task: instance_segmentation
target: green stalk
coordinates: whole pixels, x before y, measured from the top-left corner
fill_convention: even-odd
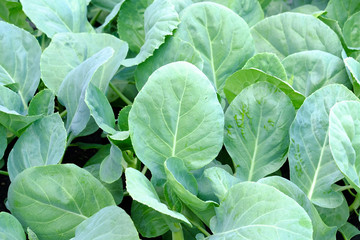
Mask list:
[[[67,110],[65,110],[61,112],[60,115],[61,118],[65,117],[67,114]]]
[[[184,240],[184,237],[182,229],[180,224],[179,223],[175,223],[177,224],[174,224],[177,230],[178,231],[172,231],[172,240]]]
[[[0,170],[0,175],[2,175],[9,176],[8,172]]]
[[[358,193],[355,198],[353,202],[349,207],[349,212],[355,211],[356,213],[356,211],[360,206],[360,194]]]
[[[103,10],[99,9],[95,16],[91,19],[90,24],[93,26],[96,22],[102,11]]]
[[[119,91],[110,81],[109,86],[127,105],[132,105],[132,102],[120,91]]]

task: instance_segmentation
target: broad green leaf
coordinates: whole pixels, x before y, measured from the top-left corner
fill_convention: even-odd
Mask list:
[[[122,5],[119,12],[117,21],[118,27],[118,34],[120,39],[126,41],[129,45],[130,50],[136,53],[140,53],[140,49],[144,44],[145,40],[144,17],[144,13],[146,9],[154,0],[126,0]]]
[[[18,136],[20,135],[20,131],[36,120],[42,117],[41,115],[29,116],[25,116],[26,112],[22,103],[22,99],[19,95],[8,88],[0,85],[0,123],[7,129]]]
[[[90,111],[90,114],[94,119],[99,127],[103,130],[108,133],[113,134],[116,132],[115,127],[115,117],[112,108],[105,95],[101,90],[91,83],[90,83],[86,91],[85,96],[85,101]]]
[[[150,181],[140,172],[132,168],[127,168],[125,172],[127,190],[132,198],[136,201],[149,207],[169,218],[169,220],[176,222],[182,222],[191,225],[189,221],[180,213],[170,210],[165,204],[161,202],[159,197]]]
[[[343,200],[341,205],[337,207],[333,208],[324,208],[316,206],[317,210],[326,225],[330,226],[335,226],[339,228],[344,225],[347,221],[349,217],[349,207],[345,198],[342,194],[341,196]]]
[[[131,216],[137,229],[142,236],[149,238],[161,236],[170,230],[166,220],[161,213],[146,205],[140,203],[136,201],[133,201],[131,207]]]
[[[21,99],[21,104],[26,110],[29,101],[33,96],[38,86],[40,79],[40,61],[41,49],[35,37],[28,32],[11,24],[1,21],[0,22],[0,53],[1,51],[0,60],[0,85],[7,85],[14,84]]]
[[[360,63],[351,57],[347,58],[345,58],[344,61],[346,67],[349,71],[351,75],[350,78],[352,82],[354,93],[358,96],[360,96]]]
[[[109,82],[116,72],[127,53],[128,47],[126,43],[111,35],[103,33],[92,34],[90,33],[61,33],[56,35],[55,35],[50,44],[45,50],[41,57],[41,70],[42,80],[48,88],[57,94],[62,83],[70,72],[77,67],[83,62],[101,50],[106,47],[110,47],[114,50],[114,54],[107,62],[97,69],[92,79],[92,83],[103,92],[107,89]]]
[[[360,2],[356,0],[330,0],[325,10],[327,12],[326,15],[328,17],[335,20],[339,23],[340,27],[343,28],[344,24],[349,17],[360,10]]]
[[[257,52],[271,52],[276,54],[281,60],[287,56],[297,52],[312,50],[319,50],[331,53],[332,54],[341,58],[342,47],[340,41],[337,36],[329,27],[319,20],[312,16],[298,13],[284,13],[266,18],[252,27],[251,32],[254,39],[255,45]]]
[[[200,168],[206,165],[214,159],[222,147],[223,141],[223,127],[224,121],[223,112],[213,87],[205,75],[192,64],[185,62],[177,62],[163,66],[154,72],[136,98],[129,114],[129,126],[130,134],[134,149],[138,158],[151,170],[153,176],[159,179],[165,179],[164,162],[168,157],[178,157],[182,159],[187,167],[191,170]]]
[[[10,214],[6,212],[0,212],[0,238],[3,240],[26,240],[26,237],[23,229],[20,223],[15,217]]]
[[[160,47],[165,41],[165,37],[172,34],[173,30],[177,28],[178,24],[180,23],[179,16],[173,4],[172,4],[167,0],[155,0],[150,6],[145,9],[144,17],[145,43],[141,46],[139,54],[133,58],[125,59],[121,64],[128,67],[136,65],[145,61],[149,57],[153,55],[154,51]]]
[[[56,33],[67,32],[72,32],[76,33],[81,32],[90,32],[94,30],[87,20],[87,4],[85,0],[77,0],[55,1],[51,1],[41,0],[37,1],[29,0],[20,0],[23,7],[23,10],[26,14],[36,26],[39,29],[43,32],[51,39]]]
[[[246,64],[245,63],[254,53],[254,45],[249,28],[245,21],[235,13],[229,9],[219,4],[208,2],[204,2],[191,5],[183,10],[180,15],[181,23],[174,35],[194,46],[199,53],[204,62],[204,66],[202,70],[207,76],[213,84],[217,91],[221,91],[224,86],[226,78]]]
[[[280,60],[276,55],[272,53],[265,52],[263,53],[259,53],[255,55],[247,61],[243,69],[247,69],[254,68],[258,69],[264,72],[269,75],[271,75],[280,79],[286,82],[288,82],[288,81],[285,69]]]
[[[112,144],[111,146],[109,155],[102,161],[100,168],[100,179],[105,182],[108,183],[112,183],[119,179],[121,177],[122,173],[122,167],[121,163],[123,159],[122,152],[118,147]]]
[[[0,123],[0,159],[2,159],[4,155],[5,151],[7,147],[7,131],[5,127],[3,127]],[[0,170],[2,167],[3,166],[0,166]]]
[[[205,172],[205,176],[209,179],[211,183],[211,187],[215,194],[221,202],[222,201],[223,201],[229,189],[234,185],[242,181],[240,179],[235,177],[222,168],[216,167],[211,167],[213,168],[206,169]]]
[[[229,103],[231,103],[233,100],[242,90],[251,85],[258,82],[266,82],[270,83],[278,88],[282,91],[291,99],[292,103],[297,110],[301,106],[305,98],[302,94],[293,89],[290,84],[276,77],[267,74],[259,70],[255,69],[243,69],[236,72],[229,77],[226,81],[224,89],[224,92]]]
[[[137,89],[141,89],[147,81],[150,75],[156,70],[160,67],[172,62],[181,61],[185,61],[193,64],[201,70],[203,67],[203,61],[201,57],[199,52],[195,49],[193,45],[180,39],[177,37],[169,37],[162,46],[154,52],[154,55],[150,57],[136,68],[135,75],[134,74]],[[178,51],[179,48],[182,51]]]
[[[217,203],[212,201],[204,201],[200,199],[196,196],[198,190],[196,181],[192,174],[188,172],[188,170],[180,158],[172,157],[173,158],[168,158],[164,164],[167,177],[167,181],[171,188],[186,206],[192,211],[204,222],[209,226],[210,220],[215,214],[214,207],[217,206]]]
[[[288,157],[290,168],[290,178],[308,197],[313,203],[321,207],[332,208],[339,206],[343,201],[341,193],[332,190],[331,185],[343,178],[343,176],[336,165],[330,151],[329,142],[329,116],[330,108],[338,102],[346,100],[357,100],[357,98],[352,92],[342,85],[335,84],[331,84],[316,91],[306,99],[301,107],[298,111],[294,121],[290,128],[290,144]]]
[[[345,23],[343,29],[344,39],[346,44],[349,49],[353,49],[360,50],[360,3],[359,6],[359,12],[356,13],[351,16],[350,17]]]
[[[313,240],[323,240],[325,239],[330,240],[336,240],[336,228],[327,226],[323,221],[320,216],[316,209],[307,197],[305,193],[298,188],[295,184],[282,177],[272,176],[274,177],[269,177],[261,179],[257,182],[264,184],[274,187],[278,190],[295,200],[307,213],[312,221],[313,229]]]
[[[55,101],[55,96],[52,92],[52,91],[48,89],[44,89],[35,95],[32,99],[29,105],[28,115],[40,115],[42,114],[45,115],[50,115],[54,113]]]
[[[214,2],[225,6],[232,10],[244,19],[250,27],[254,25],[258,22],[262,20],[264,18],[264,14],[260,4],[258,1],[250,0],[232,0],[228,1],[220,0],[209,0],[210,2]]]
[[[100,26],[97,29],[96,27],[96,32],[103,32],[104,28],[116,17],[122,5],[125,0],[121,0],[113,7],[111,11],[105,19],[104,23]]]
[[[139,237],[133,222],[129,215],[122,209],[116,206],[109,206],[102,209],[98,212],[89,218],[85,220],[80,224],[76,228],[75,237],[70,240],[87,240],[91,239],[104,240],[116,240],[120,239],[133,240],[139,240]]]
[[[91,3],[98,7],[108,11],[109,12],[111,12],[115,6],[119,3],[124,2],[124,0],[91,0]]]
[[[4,0],[0,2],[0,18],[4,21],[13,24],[30,32],[34,30],[30,27],[30,23],[26,21],[27,16],[25,14],[22,10],[22,7],[20,3],[16,1],[8,0]]]
[[[101,183],[87,171],[80,168],[72,164],[62,164],[28,168],[17,176],[10,186],[8,194],[8,206],[13,215],[25,226],[30,227],[40,239],[57,240],[67,240],[74,236],[76,226],[106,206],[116,205],[111,195]]]
[[[9,155],[7,164],[10,180],[13,181],[17,175],[26,169],[35,166],[51,165],[56,164],[61,160],[65,151],[66,141],[66,137],[67,137],[63,122],[59,114],[54,114],[42,118],[33,123],[29,128],[27,128],[17,141]]]
[[[345,101],[336,104],[330,111],[329,120],[329,139],[330,149],[337,166],[352,186],[358,191],[360,190],[360,176],[359,178],[360,158],[359,146],[360,132],[358,128],[360,125],[360,102],[356,101]]]
[[[118,115],[117,124],[118,127],[120,131],[127,131],[129,130],[128,123],[128,119],[129,113],[131,109],[131,106],[129,105],[121,109],[121,110]]]
[[[359,229],[350,223],[346,222],[339,230],[341,233],[344,239],[345,240],[350,240],[354,238],[352,237],[359,236],[360,234],[360,233]]]
[[[298,7],[291,10],[291,12],[295,12],[299,13],[312,15],[313,14],[320,11],[321,10],[317,7],[313,5],[307,4],[305,5],[303,5]]]
[[[59,89],[58,98],[61,104],[65,106],[67,110],[67,115],[66,128],[68,135],[71,131],[71,133],[76,136],[84,130],[90,118],[90,112],[84,100],[86,91],[91,80],[98,68],[111,58],[114,52],[113,48],[106,47],[86,60],[75,68],[67,75],[65,79],[62,83]]]
[[[346,46],[341,27],[340,27],[338,22],[335,20],[328,18],[322,14],[323,15],[318,16],[317,18],[323,22],[331,28],[337,35],[341,42],[343,46],[343,47],[347,47]]]
[[[274,172],[280,168],[286,160],[289,144],[289,128],[295,116],[295,109],[287,95],[271,84],[266,82],[258,82],[242,90],[238,96],[232,101],[225,114],[225,129],[224,144],[233,161],[237,176],[243,181],[256,181]]]
[[[299,240],[312,239],[313,228],[309,217],[303,208],[298,205],[296,201],[279,191],[273,187],[263,184],[251,182],[245,182],[234,185],[229,191],[225,199],[216,210],[216,216],[212,219],[210,228],[214,234],[207,239],[212,240],[222,239],[225,240],[243,240],[250,239],[254,240],[273,239],[286,240],[290,239],[295,240]]]
[[[305,51],[292,54],[283,59],[282,63],[284,66],[288,76],[288,79],[292,79],[292,85],[294,89],[302,93],[303,95],[308,96],[320,88],[329,84],[335,83],[342,84],[351,89],[351,83],[348,78],[343,61],[338,57],[323,51],[313,50],[311,51]]]
[[[114,182],[110,184],[103,182],[100,178],[100,165],[101,161],[109,155],[110,151],[110,146],[109,148],[105,147],[104,149],[105,151],[103,152],[107,155],[103,156],[101,150],[91,159],[95,161],[94,157],[97,158],[98,156],[99,160],[99,163],[92,164],[85,167],[83,168],[88,171],[102,183],[102,184],[112,195],[116,204],[118,205],[122,202],[123,198],[123,183],[121,178]]]

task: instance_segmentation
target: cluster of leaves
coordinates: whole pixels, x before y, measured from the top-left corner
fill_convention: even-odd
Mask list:
[[[360,204],[360,2],[353,0],[232,0],[69,0],[65,1],[3,0],[0,4],[0,150],[1,165],[8,168],[0,174],[8,175],[11,181],[6,204],[11,213],[0,212],[0,239],[33,240],[132,239],[161,237],[165,239],[230,239],[301,239],[330,240],[341,234],[346,240],[360,233],[349,221],[349,214],[356,215]],[[73,164],[62,164],[63,156],[69,146],[97,148],[98,152],[81,168]],[[73,143],[75,138],[92,134],[100,128],[108,145]],[[124,197],[133,200],[125,211],[119,207]]]

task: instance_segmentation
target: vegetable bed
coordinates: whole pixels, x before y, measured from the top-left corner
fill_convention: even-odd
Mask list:
[[[64,1],[2,0],[0,6],[0,182],[1,190],[0,239],[23,240],[116,240],[120,239],[225,240],[311,240],[356,239],[359,235],[360,173],[360,0],[354,0],[130,0],[68,0]]]

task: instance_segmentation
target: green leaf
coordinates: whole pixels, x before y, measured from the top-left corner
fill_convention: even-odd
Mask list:
[[[100,26],[97,29],[96,27],[96,32],[100,33],[104,31],[104,29],[117,15],[121,7],[125,0],[120,0],[112,9],[108,10],[111,11],[105,19],[104,23]],[[103,2],[102,0],[101,2]]]
[[[347,46],[350,49],[360,50],[360,36],[359,38],[360,32],[360,8],[358,12],[349,17],[347,21],[345,23],[343,29],[344,39]]]
[[[23,229],[21,225],[17,219],[13,216],[10,214],[6,212],[0,212],[0,238],[4,240],[26,240],[26,237]]]
[[[7,147],[7,132],[6,128],[1,125],[0,126],[0,159],[2,159],[4,155],[5,151]],[[0,165],[0,170],[2,167],[0,163]]]
[[[331,185],[343,178],[343,176],[336,165],[330,151],[329,142],[329,116],[330,108],[338,102],[346,100],[357,100],[357,98],[352,92],[342,85],[332,84],[318,90],[308,97],[298,111],[294,121],[290,128],[290,144],[288,157],[290,168],[290,178],[308,197],[313,203],[321,207],[332,208],[339,206],[343,202],[342,193],[332,190]]]
[[[346,67],[349,71],[351,76],[350,77],[350,78],[352,82],[354,92],[359,98],[360,94],[360,63],[351,57],[347,58],[345,58],[344,61]]]
[[[351,240],[353,237],[358,236],[360,235],[360,232],[358,228],[351,224],[347,222],[339,229],[344,239],[345,240]]]
[[[117,124],[118,127],[120,131],[127,131],[129,130],[128,123],[128,119],[129,113],[131,109],[131,106],[129,105],[121,109],[121,110],[118,115]]]
[[[326,52],[315,50],[310,51],[305,51],[292,54],[283,59],[282,63],[286,70],[289,79],[293,80],[292,87],[306,96],[310,95],[314,92],[324,86],[334,83],[342,84],[351,89],[351,83],[348,78],[342,59]]]
[[[166,222],[166,220],[161,213],[146,205],[140,203],[136,201],[133,201],[131,207],[131,216],[134,221],[136,227],[140,234],[144,237],[151,238],[160,236],[170,230],[169,226]]]
[[[120,3],[124,2],[124,0],[91,0],[91,3],[98,7],[110,12],[111,12],[116,5]]]
[[[224,5],[225,6],[232,10],[245,20],[250,27],[254,25],[258,22],[262,20],[264,17],[264,13],[259,2],[258,1],[248,0],[233,0],[229,1],[219,0],[211,0],[209,1]]]
[[[140,52],[140,48],[144,45],[145,40],[144,17],[144,13],[146,9],[154,0],[126,0],[122,5],[119,12],[117,21],[118,25],[118,34],[120,39],[126,41],[129,45],[130,50],[136,53]]]
[[[141,89],[147,81],[150,75],[156,70],[160,67],[172,62],[181,61],[185,61],[193,64],[201,70],[203,67],[203,61],[201,57],[199,52],[195,49],[193,45],[180,39],[177,37],[170,37],[166,39],[164,44],[160,46],[160,48],[155,51],[153,56],[149,57],[147,60],[140,64],[137,67],[134,75],[137,89]],[[182,51],[178,51],[179,48]]]
[[[211,218],[215,215],[214,208],[218,203],[211,201],[204,201],[200,199],[196,196],[198,190],[196,181],[194,177],[188,170],[181,159],[174,157],[171,158],[168,158],[164,164],[167,177],[167,181],[171,188],[186,206],[198,216],[205,224],[209,225]]]
[[[40,61],[41,49],[36,39],[28,32],[11,24],[1,21],[0,22],[0,53],[1,51],[0,60],[0,85],[16,84],[18,93],[21,98],[21,104],[27,111],[27,106],[29,101],[33,96],[38,86],[40,79]]]
[[[278,170],[286,160],[289,144],[289,128],[295,116],[295,110],[289,98],[281,91],[272,84],[265,82],[258,82],[246,88],[232,101],[225,114],[225,133],[224,142],[226,149],[233,160],[237,176],[243,181],[255,181]]]
[[[31,115],[39,115],[43,114],[44,115],[50,115],[54,113],[55,101],[55,96],[52,91],[48,89],[44,89],[35,95],[30,102],[28,114]]]
[[[317,210],[326,225],[330,226],[335,226],[339,228],[344,225],[347,221],[349,217],[349,207],[345,198],[342,194],[341,196],[343,200],[342,204],[337,207],[333,208],[324,208],[316,206]]]
[[[90,111],[90,114],[94,119],[99,127],[106,132],[113,134],[116,132],[115,127],[115,118],[114,113],[111,106],[104,93],[101,92],[101,90],[91,83],[90,83],[86,91],[85,96],[85,101]]]
[[[259,53],[255,55],[247,61],[243,69],[247,69],[254,68],[258,69],[264,72],[269,75],[271,75],[280,79],[286,82],[288,82],[288,81],[285,69],[280,60],[276,55],[272,53],[265,52],[263,53]]]
[[[4,21],[13,24],[30,32],[33,31],[26,19],[27,18],[25,14],[22,10],[22,7],[20,3],[16,1],[16,2],[9,0],[4,0],[0,2],[0,18]]]
[[[13,181],[17,175],[26,169],[35,166],[51,165],[56,164],[61,160],[65,151],[66,141],[66,137],[67,137],[63,122],[59,114],[54,114],[40,119],[35,122],[28,128],[24,132],[17,141],[10,153],[8,159],[8,170],[11,182]]]
[[[92,158],[95,162],[95,159],[93,159],[95,156],[99,158],[99,163],[92,164],[85,167],[83,168],[86,170],[90,172],[93,176],[99,180],[102,184],[112,195],[116,204],[118,205],[122,202],[123,198],[123,183],[121,178],[120,178],[116,181],[110,184],[103,182],[100,178],[100,164],[103,159],[107,157],[110,151],[110,147],[108,148],[106,147],[102,150],[105,150],[106,155],[104,157],[100,149],[99,154],[100,155],[97,154]]]
[[[75,237],[70,240],[86,240],[90,239],[105,240],[116,240],[120,239],[133,240],[139,240],[139,237],[133,222],[128,214],[122,209],[116,206],[109,206],[102,209],[98,212],[89,218],[85,220],[80,224],[76,228]]]
[[[360,10],[360,3],[359,1],[349,0],[330,0],[325,10],[327,12],[326,16],[337,21],[338,21],[339,25],[343,28],[344,24],[349,17]]]
[[[111,47],[114,51],[113,56],[97,70],[92,78],[92,83],[103,92],[106,90],[111,79],[117,71],[121,63],[127,54],[128,48],[127,43],[126,43],[111,35],[103,33],[92,34],[90,33],[61,33],[54,36],[49,46],[45,50],[41,57],[41,72],[42,80],[48,88],[57,94],[61,85],[68,74],[82,63],[104,48],[107,47]]]
[[[84,100],[86,91],[91,80],[94,74],[100,66],[110,59],[114,52],[113,48],[106,47],[86,60],[75,68],[67,75],[65,79],[62,83],[59,89],[58,98],[61,104],[65,106],[67,110],[67,114],[66,129],[69,135],[70,131],[75,136],[80,134],[82,130],[84,130],[90,118],[90,112]]]
[[[270,83],[278,88],[282,91],[291,99],[292,103],[297,110],[301,106],[305,98],[302,94],[293,89],[288,83],[276,77],[274,77],[256,69],[243,69],[236,72],[227,79],[224,88],[224,92],[229,103],[231,103],[236,96],[244,89],[249,86],[255,83],[264,81]]]
[[[254,45],[249,28],[245,21],[235,13],[229,9],[219,4],[208,2],[192,4],[183,10],[180,15],[181,23],[174,36],[192,44],[200,54],[204,62],[204,66],[202,70],[207,76],[213,84],[217,91],[221,91],[224,86],[226,78],[246,64],[245,63],[254,53]]]
[[[27,232],[28,238],[30,240],[39,240],[36,234],[29,228],[27,228]]]
[[[122,167],[121,163],[123,159],[122,152],[118,147],[112,144],[111,145],[110,152],[108,156],[101,162],[100,171],[100,179],[105,182],[108,183],[112,183],[119,179],[121,177],[122,173]]]
[[[132,168],[127,168],[125,172],[127,190],[132,198],[136,201],[147,206],[164,215],[165,216],[169,217],[171,221],[176,222],[182,222],[191,225],[189,221],[180,213],[171,210],[164,204],[160,200],[152,184],[143,174],[136,170]]]
[[[23,10],[26,14],[36,26],[39,29],[43,32],[51,39],[56,33],[67,32],[89,32],[94,31],[90,24],[87,20],[87,2],[84,0],[54,1],[47,1],[43,0],[39,1],[27,0],[20,0],[23,7]]]
[[[242,181],[240,179],[235,177],[229,173],[225,170],[219,167],[211,167],[213,168],[206,169],[204,174],[210,181],[211,187],[215,194],[221,202],[222,201],[223,201],[229,189],[234,185]]]
[[[327,226],[323,221],[320,216],[316,209],[307,197],[305,193],[301,190],[293,183],[282,177],[272,176],[274,177],[267,177],[259,180],[258,182],[264,184],[274,187],[278,190],[295,200],[308,214],[312,222],[314,232],[313,233],[313,240],[323,240],[325,239],[330,240],[336,240],[336,228]]]
[[[153,55],[154,51],[160,47],[165,41],[165,37],[172,34],[173,30],[177,28],[178,24],[180,23],[179,16],[173,4],[172,4],[167,0],[155,0],[152,4],[146,8],[144,15],[144,19],[145,39],[144,44],[141,46],[139,54],[133,58],[125,59],[121,64],[128,67],[136,65],[145,61],[149,57]]]
[[[329,120],[329,142],[332,155],[338,167],[352,186],[358,191],[360,190],[360,180],[358,167],[360,160],[359,144],[360,134],[358,127],[360,126],[358,113],[360,113],[359,108],[360,102],[356,101],[345,101],[336,104],[330,111]]]
[[[222,110],[213,87],[210,82],[204,74],[194,66],[185,62],[176,62],[164,66],[155,71],[150,77],[147,83],[136,97],[129,115],[129,126],[130,134],[134,149],[138,158],[151,170],[153,176],[159,179],[165,179],[164,167],[163,162],[170,157],[177,157],[181,158],[189,169],[197,169],[202,167],[210,162],[216,157],[222,146],[223,140],[223,129],[224,119]]]
[[[36,233],[39,239],[58,240],[67,240],[74,236],[76,226],[106,206],[116,205],[111,195],[101,183],[88,172],[72,164],[62,164],[28,168],[18,175],[10,186],[8,194],[8,206],[13,215],[21,222],[23,226],[28,226]]]
[[[336,34],[326,25],[319,20],[312,16],[298,13],[284,13],[266,18],[252,27],[251,32],[254,39],[257,52],[271,52],[276,54],[281,60],[287,56],[297,52],[312,50],[321,50],[332,54],[341,58],[341,53],[342,49],[341,44]]]
[[[303,208],[298,205],[294,200],[273,187],[263,184],[251,182],[245,182],[234,185],[229,191],[225,199],[216,210],[216,216],[212,219],[210,228],[214,235],[210,236],[208,240],[213,240],[222,239],[226,240],[239,239],[250,239],[254,240],[271,239],[286,239],[299,240],[312,239],[313,228],[309,217]]]

